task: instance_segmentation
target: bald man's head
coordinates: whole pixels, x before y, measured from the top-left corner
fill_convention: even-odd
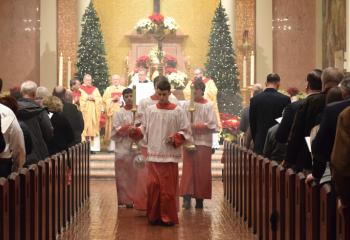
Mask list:
[[[53,91],[52,95],[58,97],[60,99],[62,100],[60,101],[65,101],[65,99],[66,89],[62,86],[56,86]]]

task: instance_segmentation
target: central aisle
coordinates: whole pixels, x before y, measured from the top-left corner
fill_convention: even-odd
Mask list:
[[[238,217],[236,218],[224,200],[222,182],[220,181],[213,181],[213,199],[209,201],[204,201],[205,207],[201,212],[194,209],[188,210],[180,210],[179,215],[180,225],[170,228],[148,225],[146,217],[140,215],[136,210],[121,208],[117,208],[115,181],[91,181],[91,193],[90,202],[81,212],[79,216],[69,230],[62,235],[60,239],[82,239],[107,240],[111,239],[126,240],[188,240],[192,239],[201,240],[226,240],[237,239],[241,240],[250,239],[255,239],[246,226]]]

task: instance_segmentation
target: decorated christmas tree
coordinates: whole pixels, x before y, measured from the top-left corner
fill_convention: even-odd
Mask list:
[[[229,29],[228,22],[227,24],[228,18],[220,1],[219,5],[215,12],[215,15],[212,21],[212,26],[209,41],[209,51],[207,55],[206,70],[207,68],[207,76],[213,79],[218,89],[218,93],[217,97],[218,101],[218,105],[220,113],[224,113],[236,115],[240,114],[242,107],[242,98],[240,92],[237,67],[235,63],[235,54],[232,45],[232,40]]]
[[[82,32],[79,45],[77,66],[78,70],[77,77],[82,80],[85,74],[90,74],[94,80],[93,83],[99,90],[102,94],[106,88],[109,84],[109,73],[108,66],[106,60],[106,55],[103,37],[100,24],[99,18],[92,2],[91,1],[84,14],[82,20]]]

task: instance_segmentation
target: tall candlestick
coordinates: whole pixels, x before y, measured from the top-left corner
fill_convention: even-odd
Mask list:
[[[136,112],[136,85],[133,85],[132,91],[133,89],[132,94],[132,102],[133,108],[132,106],[132,111]]]
[[[67,90],[70,86],[71,72],[71,61],[70,57],[68,57],[67,68]]]
[[[251,52],[250,61],[250,85],[254,85],[255,83],[255,60],[254,51]]]
[[[129,61],[129,57],[127,55],[126,57],[126,65],[128,66]]]
[[[63,58],[62,51],[59,58],[59,78],[58,85],[61,86],[63,85]]]
[[[246,56],[244,56],[243,61],[243,72],[242,77],[243,75],[243,88],[246,88],[247,86],[247,63]]]

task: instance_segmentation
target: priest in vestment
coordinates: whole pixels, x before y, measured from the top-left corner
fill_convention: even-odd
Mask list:
[[[217,119],[214,110],[213,104],[203,97],[205,90],[205,84],[200,81],[194,82],[194,107],[192,129],[192,134],[196,148],[196,151],[188,151],[184,146],[183,151],[183,168],[180,186],[180,195],[184,197],[183,208],[188,209],[191,207],[191,197],[196,198],[196,208],[203,208],[203,199],[211,199],[212,187],[212,175],[211,171],[212,149],[212,133],[217,130]],[[191,114],[189,110],[191,104],[187,101],[184,107],[187,110],[188,118],[191,119]]]
[[[148,173],[147,162],[145,167],[141,169],[138,169],[137,174],[137,183],[135,187],[136,189],[136,193],[134,205],[135,209],[140,210],[147,210],[147,177]],[[144,116],[147,108],[158,103],[159,98],[156,92],[153,95],[145,98],[140,101],[137,112],[138,118],[142,126],[144,126]],[[141,148],[141,152],[144,158],[147,159],[147,145],[145,141],[140,141]],[[174,104],[178,103],[177,99],[172,93],[169,97],[169,101]],[[157,87],[157,84],[162,78],[158,76],[153,81],[155,92]]]
[[[147,108],[145,113],[144,122],[144,140],[146,140],[148,154],[147,158],[148,162],[148,167],[147,192],[148,196],[147,207],[147,215],[149,223],[158,225],[171,226],[178,223],[178,218],[177,214],[178,208],[178,162],[180,162],[182,157],[181,152],[181,146],[187,139],[191,139],[191,133],[189,121],[183,109],[176,105],[169,102],[169,99],[171,87],[169,82],[165,80],[161,80],[157,85],[157,92],[159,99],[158,103]],[[166,79],[164,76],[162,79]]]
[[[114,114],[119,111],[122,101],[121,103],[122,97],[122,93],[125,88],[124,86],[120,85],[120,76],[118,75],[113,75],[112,78],[112,85],[106,88],[105,93],[104,91],[103,97],[104,111],[106,115],[106,119],[105,134],[104,139],[107,144],[109,144],[108,147],[108,151],[114,151],[114,141],[111,141],[111,134],[113,118]]]
[[[136,153],[131,150],[131,146],[133,142],[139,141],[142,137],[141,130],[136,131],[133,126],[132,98],[132,89],[127,88],[122,91],[124,102],[125,100],[125,106],[118,111],[114,116],[113,121],[113,128],[111,133],[112,137],[116,144],[115,149],[115,172],[116,182],[118,201],[118,205],[124,205],[129,208],[133,207],[135,195],[135,191],[137,175],[137,170],[134,166],[133,161]]]
[[[198,68],[194,70],[194,78],[193,80],[188,82],[188,83],[183,91],[186,100],[189,100],[191,95],[190,87],[196,80],[198,81],[202,81],[205,85],[206,86],[204,94],[204,98],[213,103],[214,109],[217,118],[218,128],[219,131],[222,127],[220,117],[217,100],[217,93],[218,91],[214,81],[204,76],[203,71],[202,69]],[[213,148],[219,148],[219,145],[218,141],[219,141],[217,133],[213,133]]]
[[[146,74],[146,70],[142,69],[140,69],[138,73],[138,79],[137,81],[133,81],[128,87],[132,89],[135,84],[136,88],[136,104],[138,105],[141,100],[154,94],[154,86],[152,82],[148,80]]]
[[[99,123],[101,112],[102,102],[102,98],[100,94],[98,89],[92,85],[92,79],[91,75],[87,74],[84,76],[83,83],[79,89],[81,94],[80,99],[80,109],[82,113],[84,121],[84,130],[82,135],[83,139],[91,141],[90,150],[94,152],[100,151],[100,138],[99,134],[100,130]]]

